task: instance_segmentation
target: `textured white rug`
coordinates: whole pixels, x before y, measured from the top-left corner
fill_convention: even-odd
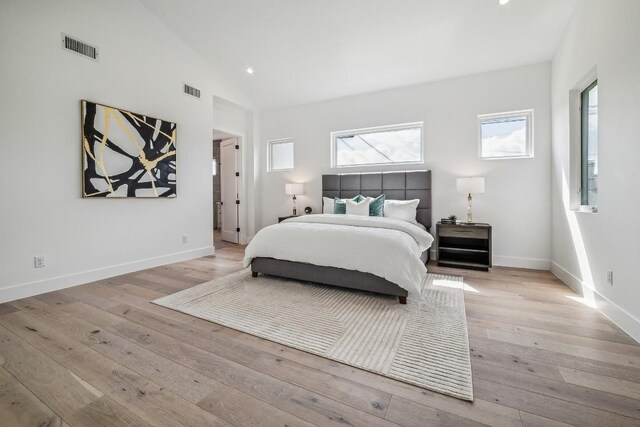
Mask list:
[[[262,275],[253,279],[247,269],[153,301],[156,304],[330,359],[465,400],[473,400],[472,380],[462,278],[449,276],[429,274],[424,284],[420,298],[409,296],[406,306],[399,304],[397,298],[283,279]]]

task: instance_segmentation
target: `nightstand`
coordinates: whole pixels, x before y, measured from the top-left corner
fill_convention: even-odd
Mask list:
[[[438,222],[436,226],[436,250],[438,265],[441,266],[488,271],[492,266],[492,229],[491,225],[484,223],[477,223],[469,224],[465,223],[449,224],[443,224]]]
[[[279,223],[287,219],[297,217],[298,215],[292,215],[288,216],[278,217],[278,223]]]

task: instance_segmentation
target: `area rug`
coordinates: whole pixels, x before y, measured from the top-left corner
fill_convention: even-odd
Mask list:
[[[406,305],[399,304],[397,298],[362,292],[277,278],[263,275],[253,279],[248,268],[241,271],[153,301],[153,303],[275,342],[382,375],[465,400],[473,401],[472,378],[464,300],[462,278],[442,275],[429,274],[423,284],[420,298],[410,295]]]

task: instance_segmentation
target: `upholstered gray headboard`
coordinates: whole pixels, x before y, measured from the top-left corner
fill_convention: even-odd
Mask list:
[[[396,172],[322,175],[322,193],[324,197],[352,198],[359,194],[366,196],[376,197],[384,193],[387,199],[403,200],[420,199],[417,211],[417,221],[423,225],[429,230],[432,224],[431,185],[431,171],[413,171],[409,172]]]

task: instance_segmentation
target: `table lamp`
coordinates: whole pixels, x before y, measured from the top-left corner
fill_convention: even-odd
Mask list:
[[[292,195],[293,197],[293,216],[296,216],[297,212],[296,211],[296,195],[300,195],[304,194],[304,188],[303,184],[299,183],[286,183],[285,186],[285,190],[287,195]]]
[[[472,212],[472,194],[479,194],[485,192],[485,181],[484,177],[468,177],[464,178],[458,178],[456,182],[457,192],[461,194],[468,194],[467,223],[473,223]]]

